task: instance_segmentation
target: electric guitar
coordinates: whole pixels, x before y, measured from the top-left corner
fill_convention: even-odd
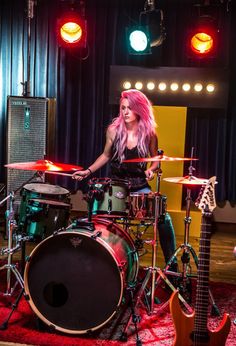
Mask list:
[[[208,330],[207,323],[209,292],[209,279],[210,257],[211,223],[212,212],[216,206],[214,189],[216,177],[212,177],[201,190],[196,202],[197,207],[202,211],[201,228],[199,251],[198,264],[197,284],[195,310],[192,314],[186,315],[181,308],[178,297],[178,291],[175,291],[172,295],[170,301],[170,309],[175,328],[175,337],[173,346],[224,346],[230,329],[230,320],[229,315],[225,313],[219,327],[213,331]]]

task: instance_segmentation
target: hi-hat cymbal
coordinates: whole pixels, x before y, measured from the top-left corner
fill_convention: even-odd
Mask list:
[[[82,170],[83,168],[84,167],[69,164],[55,163],[51,161],[47,160],[39,160],[35,162],[28,162],[14,163],[6,164],[5,167],[15,169],[25,170],[42,171],[73,171]]]
[[[163,180],[168,182],[173,183],[187,185],[206,185],[209,179],[197,178],[194,176],[186,176],[184,177],[175,177],[163,178]]]
[[[128,159],[122,161],[126,163],[131,163],[150,162],[156,162],[163,161],[167,162],[180,161],[184,161],[199,160],[196,158],[184,158],[174,157],[170,157],[163,155],[156,155],[158,156],[144,158],[140,158]]]

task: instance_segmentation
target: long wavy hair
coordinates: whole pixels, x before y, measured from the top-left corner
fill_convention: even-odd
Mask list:
[[[145,157],[148,155],[149,151],[150,138],[155,134],[155,129],[157,126],[154,117],[151,103],[147,97],[142,92],[135,89],[130,89],[121,93],[120,104],[125,97],[129,101],[129,105],[131,109],[138,117],[138,134],[137,132],[138,139],[137,146],[138,152],[140,157]],[[113,157],[117,157],[120,162],[124,159],[124,154],[127,143],[127,136],[128,138],[127,130],[123,116],[120,108],[119,114],[108,127],[115,131],[116,135],[114,145],[115,152]]]

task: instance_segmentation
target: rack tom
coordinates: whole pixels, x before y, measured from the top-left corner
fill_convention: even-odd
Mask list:
[[[90,202],[92,205],[92,214],[95,215],[103,214],[110,215],[127,215],[127,199],[129,187],[128,181],[124,180],[115,180],[108,178],[93,178],[88,182],[89,187],[88,200],[88,206],[90,209]]]

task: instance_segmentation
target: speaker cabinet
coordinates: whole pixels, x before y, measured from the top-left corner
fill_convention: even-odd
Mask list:
[[[7,107],[7,136],[6,153],[7,163],[32,162],[48,157],[48,153],[54,149],[54,141],[55,135],[54,131],[55,125],[55,99],[41,98],[26,97],[8,96]],[[44,181],[44,178],[40,178],[35,177],[35,171],[30,171],[18,169],[12,169],[8,168],[6,176],[7,193],[14,191],[15,192],[15,202],[19,204],[19,193],[22,187],[32,178],[32,181]],[[51,133],[49,136],[49,130]]]

